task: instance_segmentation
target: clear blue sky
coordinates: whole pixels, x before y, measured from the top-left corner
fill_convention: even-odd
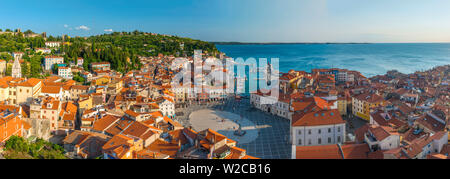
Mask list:
[[[450,42],[450,1],[446,0],[144,0],[77,0],[73,1],[59,0],[23,0],[21,1],[5,1],[1,2],[0,28],[4,30],[8,28],[13,29],[20,28],[24,31],[30,29],[36,32],[46,32],[53,35],[68,34],[72,36],[82,36],[100,34],[110,31],[130,31],[138,29],[142,31],[183,36],[210,41],[272,42]]]

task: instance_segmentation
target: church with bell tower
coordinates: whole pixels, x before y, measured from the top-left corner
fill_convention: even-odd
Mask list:
[[[19,61],[19,59],[17,58],[15,58],[14,61],[12,68],[12,71],[11,76],[14,78],[20,78],[22,77],[21,68]]]

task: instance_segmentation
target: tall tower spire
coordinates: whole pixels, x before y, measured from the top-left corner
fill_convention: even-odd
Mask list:
[[[12,68],[12,77],[15,78],[21,78],[22,76],[21,72],[21,68],[18,58],[15,58]]]

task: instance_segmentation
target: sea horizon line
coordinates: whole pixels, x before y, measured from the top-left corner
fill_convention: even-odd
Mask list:
[[[303,44],[450,44],[450,42],[242,42],[224,41],[220,42],[214,41],[210,41],[208,42],[213,43],[217,45],[284,45]]]

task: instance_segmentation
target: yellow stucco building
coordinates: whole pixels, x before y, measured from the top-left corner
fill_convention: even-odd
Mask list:
[[[370,121],[370,109],[376,107],[383,105],[384,105],[384,98],[374,93],[368,92],[353,96],[352,99],[352,113],[353,115],[365,120]]]

